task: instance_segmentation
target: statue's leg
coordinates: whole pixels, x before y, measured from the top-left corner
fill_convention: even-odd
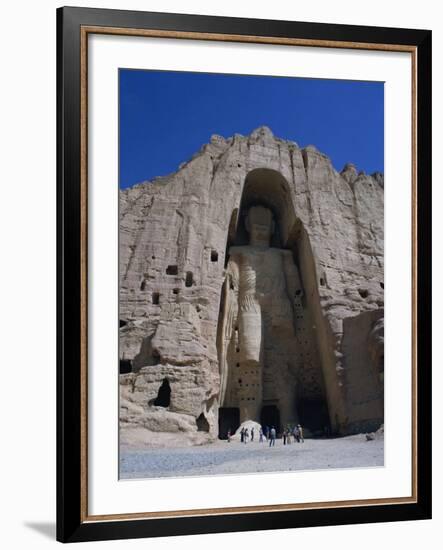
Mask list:
[[[241,382],[241,388],[239,392],[240,400],[240,416],[241,422],[248,420],[253,420],[259,422],[262,399],[262,342],[263,338],[262,315],[261,309],[259,304],[255,302],[247,304],[248,307],[242,308],[239,318],[239,328],[238,352],[240,367],[238,371]]]
[[[253,362],[260,363],[262,347],[262,336],[263,332],[262,321],[262,315],[259,303],[255,303],[243,311],[239,317],[239,352],[241,361],[248,362]]]

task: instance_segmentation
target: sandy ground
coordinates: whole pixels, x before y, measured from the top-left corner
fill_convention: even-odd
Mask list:
[[[334,439],[306,439],[304,443],[293,443],[285,446],[281,439],[276,441],[275,447],[256,441],[247,443],[220,441],[213,443],[194,447],[142,450],[122,450],[120,457],[120,479],[196,476],[264,472],[342,468],[379,467],[384,465],[384,441],[382,437],[372,441],[366,441],[364,434]]]

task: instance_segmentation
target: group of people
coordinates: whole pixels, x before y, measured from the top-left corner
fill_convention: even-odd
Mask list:
[[[303,429],[301,425],[299,424],[292,427],[289,425],[284,429],[281,435],[282,440],[284,445],[290,444],[293,438],[295,442],[300,443],[300,442],[304,443]],[[276,431],[274,427],[269,428],[268,425],[265,429],[265,436],[267,441],[269,441],[270,446],[275,445]]]
[[[251,428],[251,430],[250,435],[248,428],[243,427],[240,432],[240,441],[243,443],[247,443],[250,437],[252,443],[254,440],[254,427]],[[228,440],[230,439],[230,435],[228,432]],[[261,427],[260,430],[261,432]]]
[[[303,429],[301,425],[299,424],[291,428],[289,425],[286,430],[284,430],[282,435],[283,439],[283,444],[290,444],[292,438],[298,443],[304,443]]]
[[[302,426],[299,424],[293,427],[289,425],[284,429],[281,435],[284,445],[290,444],[293,438],[295,442],[300,443],[300,442],[304,443],[303,430]],[[277,437],[277,432],[275,426],[266,426],[264,430],[260,426],[259,433],[259,443],[263,443],[264,441],[269,442],[269,446],[275,446],[275,441]],[[253,426],[250,431],[250,433],[247,427],[242,427],[240,434],[240,441],[245,444],[249,441],[254,442],[255,431]],[[231,430],[228,430],[227,437],[229,443],[231,440]]]

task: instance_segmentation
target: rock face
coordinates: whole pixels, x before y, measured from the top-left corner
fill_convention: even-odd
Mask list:
[[[299,422],[312,434],[327,431],[342,434],[376,430],[383,422],[383,254],[384,202],[383,175],[359,173],[351,163],[338,174],[327,157],[311,146],[301,149],[295,143],[276,138],[268,128],[262,126],[246,137],[238,135],[228,139],[216,136],[176,173],[120,191],[120,421],[122,439],[129,442],[132,430],[139,440],[145,429],[147,443],[154,433],[176,433],[178,438],[195,443],[225,436],[228,429],[233,433],[243,421],[249,420],[282,426]],[[251,233],[250,217],[256,217]]]

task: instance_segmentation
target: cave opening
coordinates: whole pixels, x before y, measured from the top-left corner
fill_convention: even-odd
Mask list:
[[[167,378],[164,378],[160,387],[158,391],[157,397],[154,399],[153,405],[167,408],[170,404],[171,390],[169,382]]]
[[[193,273],[189,271],[187,273],[186,271],[185,286],[188,287],[192,287],[193,283]]]
[[[315,437],[320,437],[329,434],[331,430],[327,405],[323,398],[315,396],[313,397],[300,397],[297,401],[297,408],[299,421],[305,430],[305,432]]]
[[[240,426],[240,409],[237,407],[219,407],[218,428],[218,437],[223,440],[227,439],[229,430],[232,436]]]
[[[278,435],[281,431],[280,418],[280,412],[278,407],[274,403],[269,405],[264,405],[261,410],[260,418],[260,422],[265,432],[267,427],[270,429],[274,427]]]
[[[120,374],[127,374],[132,372],[132,361],[127,359],[120,359],[119,364],[119,370]]]
[[[369,293],[367,289],[358,289],[358,292],[361,297],[361,298],[366,299],[368,297]]]
[[[197,430],[198,431],[209,432],[210,427],[208,422],[204,414],[202,412],[196,420]]]

